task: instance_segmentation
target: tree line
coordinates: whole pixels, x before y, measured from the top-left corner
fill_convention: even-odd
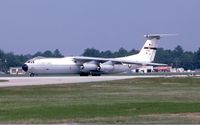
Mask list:
[[[177,46],[172,50],[168,49],[158,48],[155,58],[155,60],[154,62],[167,64],[174,67],[182,67],[186,69],[200,69],[200,47],[197,51],[191,52],[193,51],[184,51],[182,47],[181,46]],[[25,62],[29,59],[39,56],[46,57],[64,57],[62,53],[57,49],[53,51],[48,50],[43,52],[37,52],[34,54],[28,54],[24,55],[22,54],[15,54],[12,52],[6,53],[2,50],[0,50],[0,71],[6,71],[10,68],[8,67],[13,67],[22,66],[24,62]],[[82,56],[97,57],[110,58],[121,57],[130,55],[138,53],[139,51],[135,49],[133,49],[129,51],[123,48],[121,48],[118,50],[113,52],[109,50],[105,51],[101,51],[93,48],[88,48],[84,50],[83,54],[81,54]]]

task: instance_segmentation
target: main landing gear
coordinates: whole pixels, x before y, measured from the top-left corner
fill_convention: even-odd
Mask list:
[[[82,72],[81,71],[80,76],[89,76],[89,73],[86,73]]]
[[[95,76],[101,76],[101,74],[99,73],[88,73],[82,72],[81,71],[80,76],[88,76],[90,75]]]
[[[34,77],[36,75],[34,73],[30,73],[30,77]]]

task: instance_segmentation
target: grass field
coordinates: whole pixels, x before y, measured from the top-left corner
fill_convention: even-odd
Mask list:
[[[22,87],[0,88],[0,123],[200,123],[200,78],[147,78],[145,79],[134,79],[114,81],[80,84],[54,85],[42,86]]]

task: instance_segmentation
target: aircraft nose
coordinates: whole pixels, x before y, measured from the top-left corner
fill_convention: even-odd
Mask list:
[[[27,64],[23,64],[22,68],[26,73],[28,70],[28,65]]]

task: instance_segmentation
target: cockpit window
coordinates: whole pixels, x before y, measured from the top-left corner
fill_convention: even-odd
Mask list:
[[[31,59],[26,62],[27,63],[35,63],[36,60],[40,59],[44,59],[46,57],[39,57],[41,56],[37,57]]]
[[[27,63],[34,63],[34,61],[27,61]]]

